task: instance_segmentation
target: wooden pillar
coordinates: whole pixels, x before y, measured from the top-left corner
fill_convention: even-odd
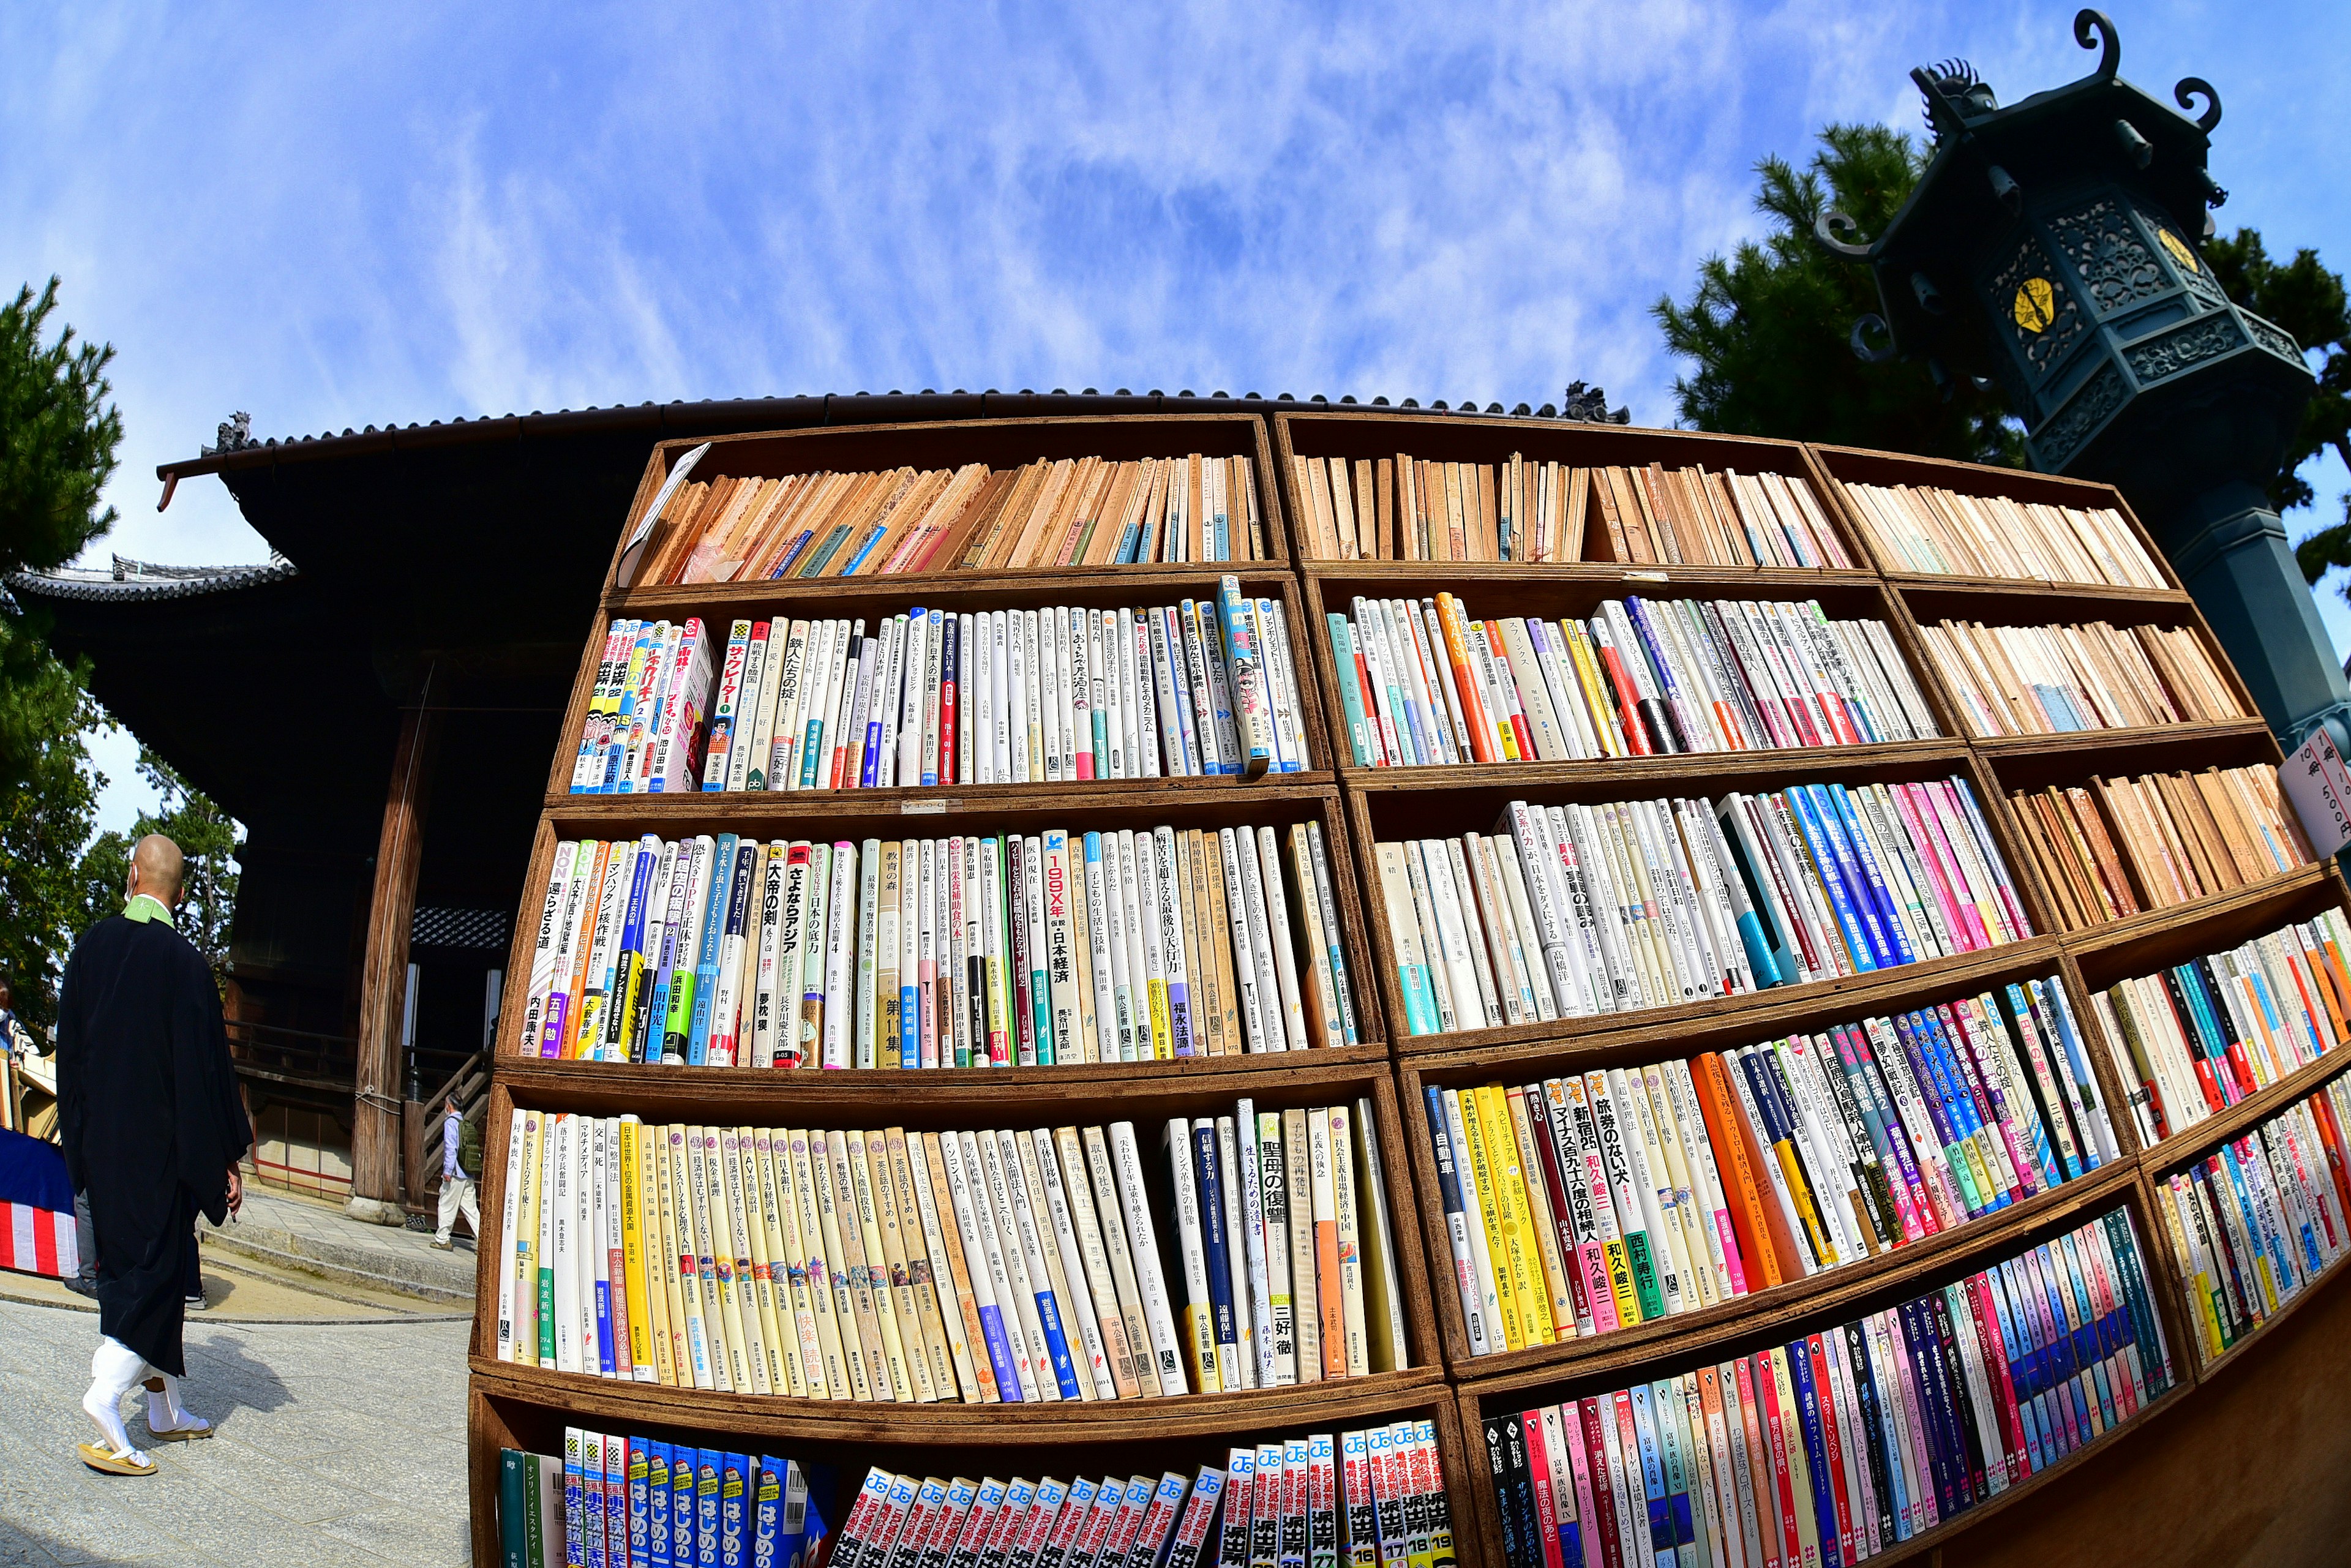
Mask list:
[[[401,1051],[411,932],[436,732],[433,711],[422,706],[404,711],[392,773],[376,859],[362,971],[352,1139],[352,1194],[346,1209],[352,1217],[389,1225],[404,1223],[400,1187],[402,1168],[404,1085],[402,1079]]]

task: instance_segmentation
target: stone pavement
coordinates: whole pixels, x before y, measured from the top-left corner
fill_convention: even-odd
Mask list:
[[[152,1445],[161,1473],[150,1478],[117,1478],[89,1471],[74,1450],[95,1431],[78,1406],[96,1339],[95,1319],[87,1312],[0,1301],[0,1566],[155,1563],[175,1568],[308,1568],[341,1563],[431,1568],[469,1561],[465,1434],[468,1322],[359,1317],[339,1323],[243,1323],[193,1316],[185,1332],[187,1406],[214,1423],[219,1435],[208,1442]],[[127,1423],[134,1442],[147,1446],[143,1395],[133,1393]]]
[[[447,1253],[432,1248],[430,1233],[362,1223],[348,1218],[340,1205],[287,1194],[248,1180],[241,1216],[225,1227],[200,1226],[207,1249],[241,1252],[273,1266],[305,1270],[331,1281],[407,1292],[469,1311],[475,1295],[475,1260],[460,1221],[457,1247]]]

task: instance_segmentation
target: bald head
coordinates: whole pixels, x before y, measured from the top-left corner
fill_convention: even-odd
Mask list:
[[[184,858],[181,848],[168,836],[152,832],[139,840],[132,852],[131,871],[126,891],[129,895],[146,894],[174,907],[179,901],[184,872]]]

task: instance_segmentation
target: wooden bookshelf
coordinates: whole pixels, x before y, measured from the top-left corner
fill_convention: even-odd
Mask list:
[[[697,477],[1079,456],[1249,455],[1271,559],[1234,562],[622,588],[609,569],[549,777],[508,972],[527,975],[549,862],[559,839],[728,831],[852,839],[1111,828],[1319,824],[1329,852],[1361,1043],[1344,1050],[1036,1068],[782,1072],[522,1059],[510,1055],[525,988],[509,987],[494,1072],[484,1199],[494,1234],[503,1209],[507,1129],[517,1108],[674,1120],[944,1128],[1137,1122],[1253,1102],[1264,1109],[1370,1100],[1395,1247],[1410,1367],[1342,1383],[1099,1404],[901,1406],[718,1394],[569,1375],[496,1360],[496,1272],[483,1273],[471,1365],[469,1462],[477,1561],[495,1558],[498,1448],[554,1448],[566,1423],[705,1440],[831,1461],[850,1486],[869,1463],[932,1474],[1182,1469],[1238,1442],[1413,1416],[1435,1426],[1461,1563],[1501,1562],[1481,1425],[1489,1416],[1673,1374],[1888,1305],[2120,1206],[2134,1218],[2177,1379],[2161,1399],[2050,1468],[1884,1555],[1923,1559],[1948,1539],[2160,1422],[2234,1356],[2200,1365],[2169,1243],[2153,1212],[2154,1181],[2345,1069],[2333,1052],[2201,1125],[2142,1150],[2090,998],[2107,985],[2351,903],[2351,890],[2329,863],[2081,931],[2064,931],[2018,841],[2008,790],[2092,776],[2277,763],[2278,747],[2259,718],[2058,736],[1973,737],[1918,631],[1946,617],[2007,626],[2105,622],[2190,630],[2250,716],[2257,710],[2167,562],[2162,590],[1965,579],[1887,570],[1855,520],[1846,482],[1923,485],[2116,510],[2147,539],[2114,490],[2044,476],[1786,442],[1522,419],[1268,409],[1266,415],[1155,415],[825,429],[718,441]],[[1483,1357],[1469,1355],[1431,1156],[1424,1092],[1680,1058],[2054,976],[2072,1006],[2121,1157],[2009,1208],[1834,1270],[1614,1333]],[[917,604],[952,609],[1141,607],[1212,596],[1224,570],[1284,608],[1312,768],[1249,782],[1221,778],[800,792],[604,797],[569,793],[571,763],[609,620],[811,614],[877,619]],[[1371,851],[1380,840],[1488,831],[1509,801],[1586,801],[1955,776],[1969,781],[2035,934],[1987,950],[1726,999],[1433,1036],[1409,1036]],[[1936,719],[1936,737],[1870,747],[1408,769],[1357,767],[1348,744],[1324,617],[1364,597],[1425,597],[1456,592],[1470,614],[1571,616],[1623,595],[1820,601],[1831,615],[1882,621]],[[1541,565],[1319,559],[1295,486],[1294,456],[1393,459],[1399,452],[1430,460],[1728,467],[1808,482],[1854,569],[1807,571],[1649,565],[1606,559],[1605,530],[1588,528],[1581,561]],[[688,443],[655,447],[619,545]]]
[[[627,1383],[496,1359],[497,1271],[482,1270],[473,1355],[473,1468],[476,1558],[493,1561],[497,1448],[516,1445],[548,1452],[566,1423],[757,1445],[852,1469],[878,1458],[931,1471],[960,1463],[1022,1472],[1115,1462],[1170,1469],[1221,1459],[1220,1440],[1295,1435],[1412,1416],[1434,1422],[1447,1476],[1459,1474],[1459,1433],[1431,1316],[1404,1136],[1339,791],[1303,623],[1302,586],[1290,564],[1263,421],[1247,415],[1019,421],[815,431],[720,440],[697,465],[695,477],[983,463],[1006,467],[1040,457],[1247,455],[1254,466],[1270,560],[634,586],[619,581],[626,540],[688,443],[664,443],[653,452],[590,622],[526,877],[528,913],[511,960],[527,975],[549,869],[559,841],[735,831],[768,838],[848,839],[1125,829],[1318,826],[1326,845],[1360,1043],[1310,1051],[1022,1068],[771,1071],[516,1057],[524,988],[507,998],[488,1113],[486,1212],[504,1215],[507,1134],[518,1108],[670,1122],[955,1129],[1134,1123],[1155,1150],[1155,1117],[1227,1113],[1242,1098],[1267,1111],[1368,1101],[1390,1222],[1409,1365],[1364,1377],[1228,1394],[1045,1405],[893,1405],[722,1393]],[[1250,597],[1279,601],[1290,634],[1310,770],[1245,779],[1219,777],[762,792],[570,793],[572,765],[610,621],[699,618],[722,639],[728,621],[757,615],[882,619],[916,605],[964,612],[1064,605],[1109,610],[1209,601],[1228,571]]]

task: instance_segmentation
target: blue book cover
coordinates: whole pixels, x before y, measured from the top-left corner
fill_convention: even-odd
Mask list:
[[[1081,1398],[1080,1387],[1069,1345],[1069,1336],[1064,1327],[1055,1292],[1048,1285],[1034,1290],[1034,1298],[1049,1355],[1061,1398],[1067,1402]]]
[[[718,1522],[718,1561],[721,1568],[747,1568],[750,1482],[749,1462],[747,1455],[729,1452],[721,1456]]]
[[[672,1452],[669,1443],[632,1438],[632,1548],[636,1534],[635,1519],[641,1511],[644,1521],[644,1568],[674,1568],[670,1547],[671,1476]],[[645,1458],[644,1495],[642,1504],[638,1503],[633,1469],[635,1455],[642,1450]]]
[[[1981,1201],[1964,1152],[1945,1081],[1938,1074],[1930,1053],[1923,1043],[1917,1013],[1895,1013],[1889,1019],[1939,1144],[1957,1190],[1956,1197],[1971,1216],[1980,1212]]]
[[[567,1428],[563,1458],[564,1531],[566,1561],[571,1565],[584,1563],[585,1543],[583,1537],[584,1508],[583,1434],[577,1428]]]
[[[1836,1483],[1830,1471],[1820,1404],[1821,1395],[1814,1378],[1808,1341],[1799,1339],[1785,1347],[1793,1384],[1802,1440],[1807,1458],[1813,1495],[1810,1500],[1814,1512],[1823,1568],[1841,1568],[1839,1516],[1832,1489]]]
[[[2072,1012],[2062,988],[2041,979],[2027,982],[2031,994],[2037,998],[2051,1021],[2081,1103],[2094,1113],[2101,1108],[2095,1075],[2091,1071]],[[2105,1158],[2097,1151],[2097,1142],[2086,1125],[2078,1128],[2085,1163],[2095,1170]]]
[[[2027,1341],[2021,1330],[2010,1298],[2008,1278],[2002,1265],[1990,1267],[1985,1273],[2001,1335],[2000,1346],[2017,1407],[2020,1430],[2024,1439],[2026,1473],[2036,1473],[2049,1462],[2048,1451],[2043,1440],[2040,1414],[2026,1379]]]
[[[1926,1298],[1926,1309],[1943,1348],[1946,1385],[1949,1391],[1959,1431],[1968,1484],[1967,1500],[1970,1504],[1988,1496],[1987,1469],[2000,1462],[1998,1454],[1985,1451],[1982,1431],[1954,1326],[1953,1287],[1947,1286]]]
[[[1343,613],[1331,612],[1325,615],[1348,731],[1348,741],[1355,766],[1372,767],[1374,759],[1368,741],[1368,714],[1355,658],[1352,628]]]
[[[1206,1259],[1211,1323],[1220,1356],[1238,1357],[1238,1337],[1231,1285],[1229,1248],[1237,1239],[1227,1237],[1222,1197],[1223,1182],[1214,1122],[1205,1118],[1195,1121],[1192,1132],[1193,1159],[1199,1197],[1203,1248]]]
[[[1672,661],[1664,654],[1670,637],[1656,626],[1648,601],[1630,595],[1625,601],[1627,618],[1641,646],[1639,652],[1664,702],[1664,707],[1673,722],[1677,751],[1686,752],[1697,749],[1691,742],[1692,735],[1706,733],[1694,710],[1700,697],[1685,689],[1674,673]]]
[[[1802,802],[1803,821],[1825,849],[1877,968],[1892,967],[1898,962],[1894,946],[1882,925],[1876,898],[1844,830],[1831,796],[1818,786],[1796,785],[1787,790],[1792,800]]]
[[[1833,914],[1844,936],[1851,960],[1858,970],[1872,971],[1884,967],[1876,939],[1861,923],[1844,881],[1839,862],[1800,787],[1783,791],[1790,814],[1811,855],[1820,891],[1826,895]]]
[[[778,1556],[782,1520],[785,1478],[778,1459],[763,1457],[757,1461],[750,1509],[749,1552],[750,1568],[786,1568]]]
[[[598,1433],[583,1433],[581,1490],[581,1560],[586,1568],[607,1568],[609,1562],[605,1522],[608,1497],[604,1483],[602,1454],[606,1440]]]
[[[1994,1185],[1978,1192],[1989,1210],[2006,1207],[2011,1197],[2000,1186],[2000,1166],[1989,1145],[1996,1134],[1989,1131],[1956,1052],[1958,1048],[1948,1035],[1935,1008],[1914,1013],[1918,1039],[1949,1100],[1953,1124],[1963,1145],[1972,1145],[1983,1163],[1982,1174]]]
[[[1676,1540],[1671,1508],[1652,1414],[1653,1391],[1648,1384],[1636,1383],[1627,1391],[1635,1419],[1638,1464],[1652,1544],[1661,1561],[1667,1559]],[[1634,1462],[1634,1456],[1625,1456],[1628,1466]]]
[[[695,1476],[695,1568],[719,1568],[720,1502],[724,1456],[719,1450],[697,1448]]]
[[[1946,1516],[1965,1507],[1968,1496],[1965,1449],[1959,1436],[1956,1415],[1951,1404],[1940,1343],[1934,1333],[1931,1315],[1923,1299],[1915,1299],[1902,1305],[1915,1368],[1922,1391],[1928,1428],[1935,1440],[1930,1456],[1937,1469],[1938,1503]]]
[[[719,957],[737,856],[737,835],[726,831],[716,836],[706,898],[695,930],[700,934],[685,1055],[689,1065],[705,1065],[708,1031],[713,1012]]]
[[[2146,1295],[2127,1219],[2119,1210],[2102,1217],[2101,1222],[2130,1319],[2129,1341],[2138,1351],[2143,1380],[2151,1397],[2165,1383],[2150,1306]]]
[[[683,1445],[674,1445],[671,1451],[671,1501],[669,1511],[669,1547],[672,1568],[695,1568],[697,1559],[698,1464],[699,1449]]]
[[[1004,1328],[1001,1306],[997,1304],[981,1305],[978,1310],[985,1343],[1001,1400],[1007,1403],[1022,1402],[1023,1396],[1018,1371]]]
[[[1670,1380],[1652,1383],[1652,1418],[1657,1432],[1668,1500],[1668,1515],[1674,1532],[1673,1544],[1677,1548],[1690,1547],[1695,1542],[1692,1489],[1694,1469],[1683,1448],[1687,1416],[1679,1390]]]
[[[1899,875],[1882,861],[1844,786],[1833,784],[1824,788],[1823,798],[1834,807],[1842,833],[1859,862],[1878,912],[1881,931],[1893,950],[1897,963],[1907,964],[1918,956],[1905,930],[1906,897],[1899,886]],[[1897,852],[1888,845],[1888,856]]]

